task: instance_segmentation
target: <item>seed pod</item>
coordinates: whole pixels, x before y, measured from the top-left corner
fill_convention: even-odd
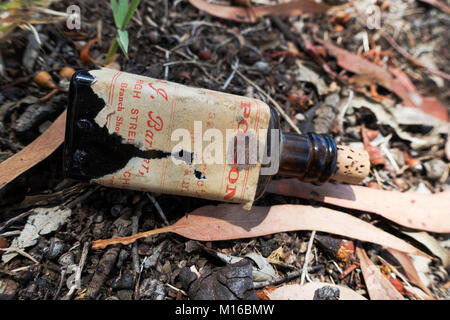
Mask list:
[[[40,71],[34,78],[34,81],[39,87],[44,88],[54,88],[56,87],[51,76],[48,72],[44,71]]]
[[[73,68],[69,67],[63,67],[60,71],[59,76],[60,74],[61,78],[70,79],[75,72],[75,70]]]

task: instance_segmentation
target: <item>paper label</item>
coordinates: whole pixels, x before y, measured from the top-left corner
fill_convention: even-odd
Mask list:
[[[268,128],[270,117],[270,109],[266,104],[256,99],[191,87],[104,68],[90,72],[95,78],[92,88],[95,93],[105,101],[105,106],[94,119],[100,127],[106,126],[109,134],[118,134],[122,139],[122,143],[132,144],[144,151],[153,150],[158,151],[158,158],[131,158],[123,168],[93,181],[106,186],[180,195],[246,204],[247,208],[251,207],[255,194],[261,167],[260,160],[253,164],[238,165],[233,163],[227,163],[227,154],[233,153],[233,138],[244,133],[253,135],[261,146],[265,146],[265,137],[262,133]],[[218,145],[223,145],[222,160],[217,157],[220,152]],[[180,133],[187,133],[190,141],[183,140]],[[194,161],[183,161],[181,157],[188,158]],[[218,144],[219,136],[223,140]]]

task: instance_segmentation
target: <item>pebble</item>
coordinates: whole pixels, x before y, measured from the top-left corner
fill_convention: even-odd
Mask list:
[[[49,259],[53,259],[58,257],[63,253],[64,247],[64,242],[58,238],[54,237],[50,240],[50,245],[48,248],[47,252],[47,256]]]
[[[125,273],[123,273],[121,277],[112,282],[111,287],[113,289],[132,289],[134,286],[134,279],[133,275],[127,272]]]
[[[324,287],[317,289],[314,294],[313,300],[339,300],[340,295],[340,291],[338,288],[330,286],[324,286]]]
[[[115,204],[117,205],[112,206],[110,210],[111,215],[114,217],[118,217],[123,209],[123,206],[119,204]]]
[[[73,252],[66,252],[58,259],[58,263],[63,266],[70,266],[68,265],[74,264],[74,257],[72,253]]]
[[[424,167],[426,171],[426,177],[432,180],[436,180],[440,179],[443,175],[446,169],[447,165],[445,162],[439,159],[434,159],[424,163]]]
[[[255,69],[263,73],[263,74],[267,74],[270,73],[271,69],[270,65],[267,62],[263,61],[257,61],[254,65]]]

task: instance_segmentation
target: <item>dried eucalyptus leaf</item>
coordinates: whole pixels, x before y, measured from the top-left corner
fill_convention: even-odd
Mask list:
[[[35,213],[29,216],[28,220],[19,237],[15,238],[9,248],[14,248],[22,250],[35,244],[39,236],[47,234],[56,230],[65,223],[66,219],[71,215],[71,209],[62,209],[58,207],[53,207],[51,208],[36,208],[34,211]],[[14,252],[3,253],[2,260],[5,264],[18,254]]]

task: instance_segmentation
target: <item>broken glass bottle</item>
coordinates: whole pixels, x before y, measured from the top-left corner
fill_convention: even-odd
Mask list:
[[[244,208],[250,208],[254,200],[261,196],[273,176],[278,175],[296,177],[304,181],[321,184],[330,179],[343,182],[358,183],[368,175],[369,167],[368,154],[363,150],[356,150],[343,146],[337,146],[330,136],[316,134],[296,135],[280,132],[280,121],[277,112],[260,100],[204,89],[191,87],[110,69],[104,68],[99,70],[77,72],[71,79],[64,151],[64,168],[67,177],[88,181],[112,187],[196,197],[244,204]]]

